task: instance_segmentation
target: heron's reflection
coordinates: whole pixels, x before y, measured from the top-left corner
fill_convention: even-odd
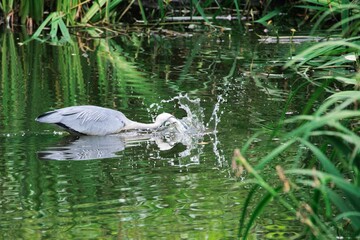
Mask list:
[[[61,142],[57,143],[56,146],[51,146],[44,150],[38,152],[38,156],[40,159],[55,160],[86,160],[112,158],[116,157],[119,153],[127,148],[141,145],[143,143],[153,144],[157,146],[160,151],[164,151],[169,150],[179,143],[183,144],[187,148],[178,155],[182,156],[190,154],[190,149],[195,146],[194,141],[198,141],[190,136],[185,134],[182,135],[171,132],[141,133],[132,133],[130,132],[116,135],[100,136],[70,136],[63,138]]]

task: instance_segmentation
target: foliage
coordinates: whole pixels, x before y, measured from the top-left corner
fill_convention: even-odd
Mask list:
[[[300,221],[306,225],[308,231],[303,233],[312,235],[321,239],[341,237],[354,237],[360,234],[360,209],[357,203],[360,196],[359,175],[358,163],[360,155],[360,139],[359,135],[360,129],[359,122],[360,112],[356,107],[360,100],[360,91],[346,91],[332,94],[318,109],[314,114],[295,117],[285,121],[284,125],[297,124],[296,128],[283,136],[281,144],[259,161],[256,165],[252,166],[242,154],[246,155],[249,145],[248,143],[241,151],[235,151],[234,160],[237,164],[241,164],[256,179],[256,183],[268,192],[263,198],[263,200],[258,202],[247,223],[245,221],[246,211],[243,211],[240,223],[240,236],[246,239],[255,219],[261,214],[272,199],[281,204],[289,211],[296,215]],[[266,166],[273,165],[281,155],[292,159],[300,166],[300,161],[307,165],[305,169],[295,167],[289,170],[284,170],[279,163],[275,168],[279,177],[279,181],[271,185],[266,177],[262,172]],[[248,208],[251,200],[259,189],[250,192],[244,209]],[[295,150],[296,154],[291,153]]]
[[[353,4],[346,0],[341,1],[311,0],[303,0],[297,5],[290,0],[278,2],[274,1],[251,1],[245,0],[237,1],[233,0],[227,1],[220,1],[209,0],[201,1],[197,0],[181,1],[160,1],[154,2],[146,0],[133,1],[111,0],[100,0],[96,1],[82,0],[59,1],[29,0],[1,0],[0,7],[6,22],[9,24],[17,23],[26,24],[31,27],[34,25],[40,25],[43,20],[47,18],[47,12],[50,14],[56,12],[63,16],[66,26],[72,26],[84,24],[94,24],[98,23],[109,24],[124,22],[129,22],[140,21],[147,24],[151,21],[157,23],[164,21],[169,17],[180,16],[189,21],[193,21],[192,17],[201,15],[201,19],[209,24],[213,20],[222,15],[226,16],[231,14],[236,19],[239,25],[242,17],[246,16],[254,19],[254,14],[260,11],[258,23],[267,26],[269,21],[275,17],[283,15],[290,11],[299,12],[299,9],[306,11],[305,17],[313,20],[318,19],[313,30],[315,30],[322,24],[331,21],[335,22],[334,26],[328,30],[333,31],[341,26],[343,32],[352,36],[356,36],[359,30],[359,22],[360,6],[354,2]],[[338,22],[338,15],[342,19]]]
[[[359,57],[360,49],[360,39],[359,35],[360,27],[360,5],[355,2],[351,3],[347,0],[341,1],[326,1],[302,0],[306,4],[296,6],[299,8],[303,8],[313,13],[312,21],[315,23],[310,34],[315,35],[319,29],[326,29],[326,33],[333,36],[320,43],[314,45],[298,54],[289,61],[285,66],[294,68],[298,71],[301,67],[303,75],[308,75],[309,70],[325,71],[331,69],[330,75],[322,76],[319,80],[333,78],[343,83],[353,85],[358,89],[359,83],[359,75],[352,78],[342,70],[346,68],[351,69],[355,72],[358,72],[360,67]]]
[[[108,24],[118,22],[122,19],[125,14],[129,13],[133,9],[133,13],[139,12],[140,16],[134,15],[137,19],[138,16],[146,24],[150,18],[157,20],[159,16],[162,19],[171,12],[174,13],[174,8],[176,11],[187,10],[192,16],[197,14],[203,16],[205,21],[208,21],[206,15],[210,13],[210,9],[215,6],[217,10],[214,14],[215,16],[224,12],[227,7],[233,8],[240,19],[240,7],[237,1],[228,3],[224,2],[221,6],[217,1],[210,0],[203,2],[193,0],[187,4],[175,1],[175,3],[158,1],[156,4],[149,1],[133,1],[127,2],[120,0],[106,0],[92,1],[84,0],[56,1],[52,3],[42,0],[20,0],[16,1],[12,0],[2,0],[0,6],[6,21],[9,23],[17,22],[20,18],[22,25],[27,21],[34,22],[39,25],[44,16],[44,11],[48,11],[49,13],[58,12],[66,18],[66,25],[75,25],[81,23],[83,24],[101,22]],[[243,6],[247,1],[242,2]]]
[[[211,26],[210,19],[214,19],[221,14],[225,15],[235,13],[239,24],[241,16],[239,3],[236,1],[219,5],[216,1],[210,0],[203,2],[196,0],[192,0],[189,5],[176,1],[174,3],[158,1],[157,3],[141,0],[128,2],[120,0],[106,0],[92,1],[84,0],[56,1],[52,2],[46,1],[26,0],[10,1],[2,0],[0,7],[4,16],[4,21],[9,27],[17,23],[26,24],[31,33],[34,26],[39,26],[32,39],[38,39],[41,33],[47,33],[47,28],[51,29],[50,36],[42,40],[46,40],[50,38],[54,44],[58,36],[61,36],[60,42],[70,42],[69,33],[69,28],[75,26],[83,28],[88,28],[95,25],[106,25],[124,23],[128,23],[151,24],[155,25],[166,20],[167,16],[175,16],[182,12],[186,12],[185,20],[192,21],[192,17],[197,16]],[[243,5],[248,2],[244,0]],[[216,10],[212,10],[214,6]]]
[[[281,144],[259,161],[253,167],[245,157],[253,139],[240,151],[235,152],[234,161],[242,165],[255,179],[255,186],[249,193],[244,205],[239,228],[239,237],[247,238],[259,215],[264,212],[273,200],[281,204],[298,218],[308,229],[303,234],[320,238],[351,237],[358,237],[360,232],[360,211],[357,201],[359,197],[359,157],[360,153],[359,120],[360,115],[357,107],[360,100],[359,91],[344,91],[337,94],[334,86],[328,86],[328,79],[343,83],[345,89],[351,88],[355,90],[359,88],[360,74],[352,74],[343,69],[350,69],[354,72],[359,72],[359,53],[360,5],[348,1],[304,0],[295,7],[305,11],[307,17],[314,23],[313,34],[324,27],[330,35],[339,32],[344,39],[337,39],[315,44],[292,58],[285,66],[293,69],[310,81],[307,86],[318,86],[308,105],[304,107],[302,115],[280,123],[281,128],[296,128],[281,137]],[[191,0],[187,6],[175,6],[169,1],[158,1],[157,7],[151,7],[144,1],[99,0],[95,1],[78,0],[49,2],[50,1],[24,1],[2,0],[0,6],[7,23],[18,22],[31,26],[35,24],[39,26],[30,39],[39,39],[43,32],[50,28],[49,35],[41,40],[57,44],[65,42],[72,43],[69,26],[88,27],[97,24],[104,25],[134,20],[143,24],[157,24],[181,12],[187,12],[189,21],[195,16],[199,16],[208,25],[218,16],[225,13],[235,14],[238,23],[245,12],[250,9],[247,1],[232,1],[221,3],[211,0],[205,1]],[[108,89],[108,84],[105,79],[107,64],[114,67],[114,75],[119,79],[126,79],[125,73],[131,77],[126,84],[137,86],[138,93],[154,91],[141,80],[141,76],[135,69],[121,54],[121,48],[112,41],[101,39],[98,43],[99,54],[97,62],[103,71],[99,73],[99,81],[100,89]],[[81,70],[80,53],[78,46],[72,46],[58,58],[65,55],[74,60],[59,60],[59,66],[64,77],[60,85],[71,91],[64,97],[69,101],[77,102],[68,96],[74,96],[78,85],[85,85],[84,74]],[[270,0],[267,5],[262,7],[262,16],[254,22],[267,27],[273,18],[279,16],[282,11],[277,8],[269,9]],[[276,171],[280,180],[275,183],[270,183],[263,171],[266,167],[276,165]],[[332,94],[312,115],[308,115],[323,90]],[[251,201],[258,192],[267,191],[246,222]],[[277,162],[280,157],[292,158],[296,164],[293,169],[285,170]],[[99,39],[98,29],[89,31],[89,35]],[[190,66],[194,56],[189,56],[186,67]],[[117,88],[122,89],[124,82],[119,80]],[[4,79],[5,89],[9,89],[9,82]],[[11,54],[13,61],[18,61],[15,54]],[[11,74],[15,74],[16,69],[11,69]],[[245,183],[254,183],[253,178]],[[315,76],[320,72],[327,72],[319,76]],[[71,68],[64,63],[77,67]],[[315,77],[310,77],[314,70]],[[67,69],[75,69],[70,73]],[[248,11],[252,17],[253,11]],[[44,11],[50,12],[47,16]],[[76,57],[71,57],[74,52]]]
[[[360,136],[360,112],[358,108],[360,101],[360,94],[358,90],[360,86],[360,63],[359,59],[360,47],[359,29],[360,8],[358,4],[347,1],[330,1],[304,0],[297,8],[305,9],[311,21],[315,23],[311,34],[315,34],[319,29],[324,28],[331,37],[322,42],[314,44],[296,55],[285,64],[285,68],[290,68],[309,81],[293,91],[288,101],[290,105],[297,98],[302,87],[315,89],[308,103],[303,109],[303,115],[286,120],[280,120],[279,126],[270,136],[282,139],[276,148],[263,157],[255,164],[250,164],[253,160],[247,152],[254,146],[253,141],[256,137],[250,140],[240,151],[236,150],[234,154],[233,163],[234,170],[241,172],[244,167],[253,177],[240,184],[255,184],[247,197],[241,214],[238,237],[245,239],[249,237],[259,215],[267,211],[273,201],[281,205],[290,213],[296,216],[298,220],[306,226],[303,237],[322,239],[349,238],[360,237],[360,209],[358,203],[360,188],[359,184]],[[275,168],[278,176],[278,182],[272,182],[266,170]],[[289,169],[283,169],[279,159],[286,158],[295,164]],[[256,21],[266,26],[268,20],[275,16],[273,12]],[[251,207],[252,201],[258,197],[259,192],[264,193],[262,199],[257,201],[255,207]],[[322,102],[321,97],[324,92],[329,96],[320,106],[316,107],[315,102]],[[281,129],[294,129],[284,134],[279,133]],[[338,33],[335,39],[333,33]],[[250,214],[248,209],[254,209]]]
[[[146,81],[133,62],[133,56],[124,56],[125,47],[133,47],[129,41],[124,44],[124,39],[116,39],[122,43],[109,39],[100,38],[95,31],[89,32],[94,39],[89,43],[70,44],[57,48],[34,42],[30,42],[19,48],[17,44],[18,40],[11,31],[7,31],[0,38],[2,61],[8,63],[2,65],[1,83],[3,91],[3,112],[12,116],[18,116],[9,113],[16,110],[11,108],[31,99],[32,105],[39,109],[32,109],[29,119],[33,119],[44,109],[80,104],[92,104],[113,107],[115,103],[119,109],[127,109],[134,95],[136,99],[141,99],[145,102],[157,102],[157,95],[167,96],[167,92],[162,92],[161,88],[154,88],[153,84]],[[20,131],[21,127],[13,127],[19,122],[9,118],[3,131]],[[40,98],[35,98],[28,95],[24,96],[24,82],[32,82],[30,91]],[[93,92],[100,91],[103,95],[102,102],[93,102]],[[40,67],[48,68],[59,74],[54,77],[49,70],[44,77]],[[40,63],[45,55],[52,60],[47,62],[48,66]],[[58,85],[59,91],[54,93],[51,89]],[[18,108],[19,112],[29,114],[24,109]],[[96,69],[97,75],[87,69]],[[33,76],[32,79],[24,78],[24,75]],[[95,53],[87,55],[88,51]],[[58,101],[65,105],[58,105]],[[90,66],[84,69],[83,65]],[[111,81],[108,80],[111,72]],[[31,72],[27,75],[23,72]],[[32,125],[35,121],[29,121]],[[122,100],[116,101],[117,97]]]
[[[357,36],[360,30],[360,21],[359,23],[360,15],[360,7],[355,0],[353,4],[345,0],[340,3],[340,1],[327,1],[305,0],[302,1],[306,4],[296,6],[299,8],[304,8],[311,11],[315,12],[313,19],[315,22],[312,32],[313,33],[320,28],[318,27],[323,24],[329,33],[337,33],[339,29],[342,31],[342,35],[347,36]],[[332,26],[328,28],[329,23]]]
[[[330,68],[335,70],[337,69],[341,69],[345,67],[352,67],[356,71],[359,67],[358,56],[360,52],[360,37],[354,37],[341,40],[334,40],[322,42],[314,45],[305,50],[293,57],[290,61],[286,63],[285,67],[293,67],[297,69],[301,67],[306,71],[310,69],[315,69],[319,70],[324,69],[328,69]]]
[[[47,41],[49,38],[53,44],[59,44],[57,43],[67,42],[72,43],[72,40],[69,32],[68,29],[65,24],[63,19],[63,15],[59,12],[52,12],[39,27],[35,33],[26,41],[21,44],[23,44],[33,39],[36,39],[42,41]],[[39,39],[39,37],[41,33],[48,24],[50,24],[50,32],[49,36],[44,39]],[[60,31],[62,37],[60,41],[58,39],[58,32]]]

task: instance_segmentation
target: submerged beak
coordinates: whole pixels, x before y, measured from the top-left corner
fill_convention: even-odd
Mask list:
[[[186,125],[184,125],[181,121],[174,117],[170,117],[168,120],[169,123],[174,124],[176,129],[181,133],[186,131],[187,129]]]

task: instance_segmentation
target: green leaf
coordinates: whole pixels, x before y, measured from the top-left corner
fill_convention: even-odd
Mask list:
[[[253,210],[247,225],[244,233],[242,237],[243,237],[244,240],[248,239],[247,237],[249,232],[255,221],[258,216],[262,213],[264,209],[273,198],[273,195],[269,193],[267,193],[261,200],[256,206],[254,210]],[[282,188],[277,188],[276,190],[277,192]]]
[[[99,0],[95,2],[94,2],[92,6],[90,8],[85,14],[81,21],[83,23],[88,23],[91,19],[96,13],[101,11],[101,9],[108,0]]]
[[[278,9],[276,9],[272,11],[267,14],[261,18],[255,21],[256,22],[261,24],[265,26],[267,26],[267,21],[269,20],[280,13],[280,10]]]
[[[241,219],[240,217],[239,223],[238,238],[240,239],[242,235],[246,240],[247,236],[247,235],[246,231],[244,234],[242,233],[244,225],[245,225],[245,220],[247,215],[247,211],[250,207],[250,204],[252,199],[259,187],[259,185],[255,184],[252,188],[248,193],[248,194],[242,208]]]
[[[192,2],[195,6],[197,10],[200,14],[204,20],[206,22],[210,25],[212,25],[208,19],[208,18],[205,13],[201,6],[200,5],[200,1],[196,0],[192,0]]]
[[[329,173],[339,177],[342,177],[341,173],[339,171],[335,166],[320,149],[308,141],[303,139],[299,139],[300,142],[311,150],[320,162],[325,170],[326,171]]]
[[[294,143],[296,142],[296,139],[292,139],[282,144],[276,148],[267,155],[262,159],[261,159],[260,163],[258,163],[255,167],[256,170],[260,170],[264,168],[266,164],[267,164],[272,160],[276,158],[276,157],[282,153],[289,147]]]
[[[61,19],[60,18],[58,25],[59,23],[59,25],[62,35],[64,38],[66,42],[72,43],[72,40],[69,32],[68,29],[65,24],[63,20]]]

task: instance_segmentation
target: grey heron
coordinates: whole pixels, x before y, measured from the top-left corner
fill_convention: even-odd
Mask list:
[[[157,116],[154,123],[141,123],[128,119],[122,112],[106,108],[88,105],[81,106],[77,106],[67,107],[47,112],[37,117],[35,120],[42,123],[48,123],[55,124],[63,128],[70,133],[84,135],[94,135],[101,136],[120,133],[121,132],[129,130],[155,130],[162,126],[167,122],[176,124],[176,128],[181,131],[184,127],[179,120],[169,113],[162,113]]]

